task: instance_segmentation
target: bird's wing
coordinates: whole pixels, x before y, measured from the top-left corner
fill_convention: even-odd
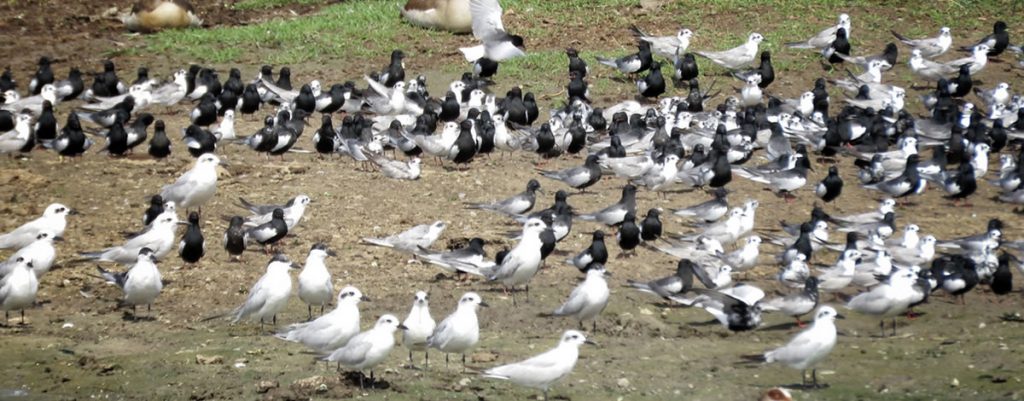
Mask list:
[[[358,341],[354,342],[350,341],[347,345],[331,354],[330,360],[339,362],[345,365],[358,365],[364,361],[368,352],[372,347],[372,343],[368,341]]]
[[[505,32],[501,18],[503,11],[498,0],[470,0],[470,11],[472,19],[472,29],[474,37],[482,41],[497,34],[502,34]]]
[[[583,285],[576,287],[571,293],[569,297],[558,309],[553,312],[554,315],[559,316],[571,315],[579,312],[585,306],[586,296],[585,292],[583,290]]]

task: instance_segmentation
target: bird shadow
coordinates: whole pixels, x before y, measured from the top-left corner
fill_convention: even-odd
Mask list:
[[[782,323],[760,329],[760,331],[788,331],[798,326],[795,322],[785,322],[787,323]]]
[[[352,386],[362,386],[361,389],[376,389],[385,390],[390,388],[391,386],[390,382],[378,379],[371,379],[361,372],[351,371],[353,372],[343,372],[341,375],[343,381]]]
[[[812,384],[794,383],[793,384],[783,385],[777,386],[780,387],[790,389],[796,389],[804,391],[811,391],[829,389],[830,385],[826,383],[820,383],[816,386]]]
[[[716,319],[712,319],[707,321],[701,322],[693,322],[687,324],[690,326],[702,327],[711,326],[717,326],[722,324]]]
[[[154,316],[138,316],[133,314],[128,310],[122,312],[121,320],[123,321],[136,323],[139,322],[152,322],[158,319]]]

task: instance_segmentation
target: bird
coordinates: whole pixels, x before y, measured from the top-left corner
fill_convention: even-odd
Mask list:
[[[651,52],[656,55],[672,60],[679,55],[686,54],[692,38],[694,34],[692,30],[685,28],[678,30],[674,36],[655,36],[647,34],[635,25],[631,25],[630,30],[634,37],[641,41],[647,42],[651,44]]]
[[[54,246],[54,241],[63,241],[63,238],[55,236],[52,232],[44,230],[38,234],[35,241],[26,246],[19,249],[14,253],[8,257],[6,261],[0,262],[0,279],[9,274],[20,259],[31,263],[33,271],[37,278],[41,277],[51,269],[56,261],[56,249]]]
[[[696,51],[695,54],[706,58],[718,65],[729,70],[736,70],[744,67],[748,65],[754,60],[757,55],[759,44],[765,39],[760,33],[751,33],[745,43],[737,47],[725,51],[713,52]]]
[[[288,270],[295,269],[291,261],[283,254],[275,254],[267,265],[266,272],[253,286],[249,291],[246,301],[232,312],[232,325],[244,319],[260,321],[260,331],[265,321],[269,320],[276,326],[276,316],[286,305],[291,295],[292,287],[292,280]]]
[[[672,296],[679,296],[688,293],[693,287],[693,278],[696,276],[703,286],[711,289],[714,285],[712,278],[707,275],[707,271],[689,259],[684,258],[677,262],[676,272],[672,275],[646,282],[642,282],[631,280],[627,280],[627,285],[640,291],[654,294],[663,298],[668,298]]]
[[[923,58],[931,59],[941,55],[947,52],[952,43],[951,31],[949,27],[941,27],[938,36],[929,38],[919,39],[911,39],[893,30],[891,32],[898,40],[911,48],[911,50],[919,50]]]
[[[330,272],[324,262],[328,256],[338,256],[323,243],[316,243],[311,247],[304,265],[298,276],[298,297],[307,304],[308,318],[312,320],[312,312],[313,306],[320,306],[320,312],[322,316],[325,307],[333,297],[333,286]]]
[[[245,233],[243,240],[246,246],[251,240],[264,246],[265,250],[277,243],[286,236],[289,230],[287,224],[284,219],[284,213],[283,209],[278,208],[273,210],[271,219],[265,223],[259,225],[248,229]]]
[[[445,252],[438,252],[430,251],[425,248],[421,248],[413,254],[427,262],[440,267],[447,272],[451,273],[462,274],[467,270],[478,271],[491,268],[497,264],[488,258],[484,249],[484,241],[480,238],[475,237],[469,240],[468,244],[464,247]]]
[[[862,293],[854,297],[847,303],[846,307],[857,312],[882,318],[879,325],[883,336],[885,336],[884,323],[884,318],[891,317],[901,314],[908,309],[912,300],[912,287],[916,281],[915,274],[909,270],[894,271],[887,281],[873,287],[870,291]],[[892,332],[895,336],[895,320],[893,320]]]
[[[370,301],[358,288],[351,286],[345,286],[337,295],[335,308],[331,311],[318,317],[314,320],[290,325],[275,334],[275,337],[286,341],[300,343],[316,352],[323,353],[328,353],[346,345],[350,339],[360,332],[360,317],[359,302]]]
[[[182,260],[187,264],[195,264],[204,256],[206,248],[204,238],[201,231],[199,215],[197,212],[190,212],[187,221],[188,226],[179,244],[178,253]]]
[[[583,192],[589,187],[593,185],[599,181],[602,175],[602,172],[598,162],[599,155],[592,154],[587,156],[586,160],[582,166],[573,167],[557,171],[540,171],[541,175],[547,178],[560,181]]]
[[[712,191],[713,199],[691,206],[685,208],[672,210],[674,215],[692,218],[708,223],[716,221],[728,213],[729,207],[727,200],[728,191],[723,188],[717,188]]]
[[[43,232],[50,232],[56,237],[62,237],[64,233],[67,223],[67,216],[77,214],[74,210],[60,203],[54,203],[47,206],[41,216],[18,227],[4,234],[0,235],[0,249],[19,249],[29,245],[36,240],[39,234]]]
[[[807,388],[806,370],[810,369],[812,373],[811,387],[820,388],[816,376],[816,365],[830,354],[836,343],[837,339],[835,320],[844,318],[835,309],[829,306],[821,306],[816,313],[814,322],[811,327],[801,332],[791,339],[786,345],[767,352],[757,357],[768,363],[773,363],[777,362],[802,371],[802,385]]]
[[[578,322],[580,329],[583,329],[583,321],[592,320],[592,328],[596,332],[596,323],[598,315],[605,309],[608,303],[610,294],[606,279],[608,273],[603,264],[596,264],[586,271],[586,277],[570,294],[567,300],[558,308],[552,312],[550,316],[570,316],[575,318]]]
[[[162,290],[163,286],[161,275],[155,261],[155,255],[151,249],[143,247],[139,251],[136,261],[127,271],[120,273],[108,271],[97,265],[100,276],[108,282],[116,285],[121,288],[124,293],[123,302],[132,306],[133,318],[137,318],[136,309],[137,305],[147,305],[147,312],[151,310],[151,306]]]
[[[448,31],[454,33],[467,33],[472,32],[472,16],[470,12],[470,0],[408,0],[401,10],[401,16],[411,24],[422,27]]]
[[[751,76],[756,75],[760,75],[760,80],[757,84],[758,88],[765,89],[775,80],[775,73],[771,58],[771,53],[767,50],[761,52],[759,65],[755,68],[749,70],[732,72],[732,75],[738,79],[745,81]]]
[[[842,192],[843,185],[843,181],[838,172],[838,168],[835,166],[829,166],[828,174],[815,188],[815,194],[825,202],[831,202],[838,198]]]
[[[417,157],[412,158],[405,162],[386,158],[382,155],[374,155],[369,158],[380,170],[383,175],[389,178],[400,180],[416,180],[420,178],[421,170],[421,160]]]
[[[446,369],[448,365],[450,353],[462,353],[463,371],[465,371],[465,354],[475,348],[479,339],[479,325],[476,311],[480,307],[489,307],[479,295],[473,292],[467,292],[460,299],[455,311],[440,322],[426,340],[426,348],[434,348],[445,353]]]
[[[175,229],[179,222],[174,210],[167,210],[155,219],[147,230],[128,239],[123,245],[107,248],[100,251],[79,253],[86,260],[105,261],[123,264],[130,264],[137,261],[138,252],[143,248],[148,248],[153,252],[154,258],[158,260],[170,252],[173,248],[175,236]]]
[[[198,17],[195,10],[188,0],[138,0],[133,6],[129,14],[122,17],[121,21],[129,31],[147,33],[167,29],[198,27],[202,26],[203,20]]]
[[[610,226],[616,226],[621,224],[627,213],[636,213],[636,186],[630,184],[626,184],[621,191],[621,196],[618,202],[593,213],[581,214],[576,217],[585,221],[595,221],[602,224]]]
[[[559,343],[556,347],[546,352],[523,361],[491,368],[482,373],[482,377],[506,380],[527,387],[539,389],[543,392],[543,400],[547,401],[550,386],[571,373],[578,359],[579,347],[584,344],[596,345],[593,341],[587,340],[583,333],[573,330],[568,330],[563,334]]]
[[[478,272],[489,281],[499,281],[507,289],[512,291],[513,305],[517,305],[515,295],[515,287],[521,285],[525,287],[527,302],[529,298],[529,283],[536,274],[545,256],[542,252],[543,242],[540,235],[548,228],[541,218],[529,218],[523,226],[522,234],[518,243],[499,260],[496,260],[496,265]]]
[[[502,20],[503,10],[497,0],[470,0],[470,12],[472,16],[472,26],[473,36],[482,43],[476,46],[459,49],[470,63],[482,58],[486,58],[496,62],[501,62],[516,57],[524,56],[525,45],[523,36],[510,34],[505,30]]]
[[[256,205],[240,197],[240,202],[239,206],[248,210],[254,214],[246,219],[245,226],[252,227],[271,221],[272,213],[274,209],[281,208],[284,212],[284,220],[289,230],[293,230],[298,225],[305,213],[305,210],[312,201],[308,195],[300,194],[288,200],[284,205]]]
[[[488,210],[511,215],[519,215],[527,213],[534,207],[536,199],[536,193],[541,187],[539,183],[536,179],[530,179],[524,191],[505,199],[487,203],[467,203],[466,207],[470,209],[477,209]]]
[[[167,138],[165,124],[163,120],[156,120],[154,124],[154,134],[149,143],[148,154],[157,159],[164,159],[171,155],[171,141]]]
[[[26,146],[31,147],[29,142],[33,140],[32,121],[32,117],[28,114],[19,114],[16,119],[17,122],[14,129],[0,135],[0,155],[5,154],[9,154],[22,151]]]
[[[370,370],[371,386],[373,382],[373,369],[387,358],[394,346],[394,332],[406,329],[394,315],[386,314],[380,317],[373,328],[358,334],[350,339],[344,346],[335,350],[321,359],[330,362],[336,362],[340,365],[359,371]],[[364,388],[364,375],[359,375],[360,388]]]
[[[641,40],[638,44],[638,52],[615,59],[599,57],[596,58],[598,62],[616,69],[623,74],[637,74],[646,71],[651,68],[653,61],[651,51],[651,43]]]
[[[39,95],[43,86],[54,83],[54,76],[51,65],[51,58],[44,56],[39,58],[37,65],[38,65],[37,71],[30,82],[29,81],[28,92],[32,95]]]
[[[240,216],[232,216],[229,220],[229,225],[223,236],[224,247],[233,261],[239,261],[245,249],[245,235],[247,230],[244,226],[244,219]]]
[[[195,206],[200,212],[203,205],[213,198],[217,188],[217,166],[224,164],[217,155],[208,153],[199,157],[191,169],[177,179],[174,183],[162,187],[160,194],[166,201],[174,201],[178,207],[189,209]]]
[[[418,251],[422,248],[427,249],[436,241],[448,225],[442,221],[436,221],[430,224],[423,224],[415,226],[403,232],[388,237],[378,238],[366,237],[362,238],[362,242],[366,244],[392,248],[402,251],[409,252],[414,252]]]
[[[658,240],[662,234],[662,224],[660,220],[660,215],[661,211],[657,208],[652,208],[648,210],[647,214],[639,226],[641,233],[641,239],[646,242],[650,242]]]
[[[851,29],[851,20],[848,14],[843,13],[838,16],[838,21],[836,25],[827,28],[821,31],[814,36],[802,42],[796,42],[786,43],[787,47],[799,49],[824,49],[829,47],[837,38],[839,29],[842,29],[847,32]]]
[[[993,33],[985,36],[974,44],[970,46],[965,46],[961,47],[962,51],[970,52],[981,46],[986,46],[987,56],[994,57],[1000,55],[1004,50],[1008,48],[1009,42],[1009,37],[1007,24],[1003,21],[999,20],[993,24]]]
[[[778,311],[788,316],[794,317],[798,326],[803,327],[800,317],[812,311],[818,306],[820,298],[818,286],[819,281],[817,277],[809,276],[804,281],[803,287],[800,291],[780,297],[772,298],[762,303],[764,311]]]
[[[428,296],[427,292],[421,291],[416,291],[410,312],[402,323],[407,328],[402,333],[402,343],[409,351],[409,359],[410,367],[414,367],[413,356],[413,351],[424,351],[425,355],[425,363],[429,368],[429,352],[426,346],[427,338],[432,334],[436,327],[436,323],[430,314]]]
[[[579,57],[579,52],[574,48],[570,47],[566,49],[566,53],[569,60],[569,64],[568,69],[570,78],[578,79],[582,81],[586,77],[589,72],[589,68],[587,65],[586,61]]]
[[[608,254],[604,241],[605,233],[600,230],[596,230],[592,235],[592,241],[590,245],[572,258],[566,260],[566,263],[574,266],[582,272],[586,272],[591,268],[598,265],[602,265],[607,262]]]
[[[21,323],[25,325],[24,310],[34,306],[38,289],[39,281],[34,273],[31,262],[22,258],[16,260],[9,274],[0,281],[0,309],[3,309],[5,313],[5,325],[8,321],[10,311],[17,310],[21,312]]]
[[[734,251],[724,254],[716,255],[721,262],[732,267],[732,270],[737,272],[749,270],[757,265],[757,260],[760,254],[759,247],[762,242],[761,236],[753,235],[746,238],[742,246]]]
[[[636,247],[642,242],[640,227],[635,224],[635,212],[627,212],[624,217],[622,222],[616,235],[616,241],[622,251],[619,256],[620,258],[625,256],[627,252],[633,252]]]
[[[664,93],[666,88],[665,81],[662,75],[660,62],[655,61],[651,63],[649,74],[642,79],[635,82],[638,89],[640,96],[646,98],[656,98]]]
[[[737,285],[737,286],[721,290],[697,289],[691,290],[701,295],[692,300],[686,300],[676,296],[668,297],[674,301],[701,307],[711,314],[727,329],[735,332],[752,330],[760,326],[762,322],[761,314],[762,308],[760,301],[764,296],[764,292],[758,288],[750,285]]]

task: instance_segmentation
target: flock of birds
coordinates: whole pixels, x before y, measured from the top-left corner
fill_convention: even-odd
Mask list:
[[[148,141],[148,155],[166,159],[176,144],[195,156],[195,166],[155,194],[143,216],[143,228],[120,245],[81,254],[81,260],[128,265],[124,272],[98,268],[98,276],[123,289],[125,306],[152,306],[164,286],[157,265],[175,251],[185,263],[197,263],[207,251],[199,213],[217,192],[218,147],[236,143],[272,157],[301,152],[348,156],[396,180],[419,178],[422,155],[466,167],[486,153],[531,151],[546,159],[568,154],[587,154],[582,165],[538,174],[582,192],[609,175],[623,179],[621,200],[600,210],[582,214],[569,205],[569,192],[559,189],[550,208],[534,211],[541,182],[531,179],[523,192],[498,201],[469,204],[465,207],[500,213],[523,225],[515,246],[489,258],[479,237],[455,251],[431,249],[448,225],[440,220],[382,238],[363,238],[364,243],[408,253],[455,276],[477,276],[513,291],[522,287],[528,300],[530,282],[577,220],[614,228],[614,241],[624,255],[645,246],[679,258],[677,270],[667,277],[626,282],[629,287],[684,306],[704,308],[731,332],[757,329],[768,311],[796,318],[813,313],[814,323],[786,345],[753,358],[811,371],[811,385],[818,386],[814,368],[836,344],[836,309],[823,304],[820,294],[867,288],[847,301],[846,309],[878,318],[885,336],[885,319],[907,313],[938,289],[960,297],[983,283],[1000,296],[1012,291],[1011,266],[1024,243],[1002,238],[1003,222],[993,219],[979,235],[940,240],[910,222],[897,232],[897,203],[923,192],[930,181],[956,202],[969,200],[983,177],[1000,189],[999,202],[1024,204],[1024,163],[1018,142],[1024,132],[1024,99],[1003,82],[986,89],[973,86],[992,58],[1021,49],[1010,45],[1006,23],[996,22],[992,34],[961,49],[969,55],[948,62],[934,61],[954,48],[950,29],[942,28],[936,38],[913,39],[892,33],[911,54],[907,64],[916,78],[935,85],[920,99],[929,114],[916,117],[906,110],[907,90],[881,81],[898,63],[899,44],[889,43],[880,54],[855,56],[850,48],[851,18],[843,13],[837,24],[790,48],[821,51],[823,63],[858,66],[864,73],[834,80],[821,79],[796,100],[764,96],[776,77],[769,52],[758,52],[763,35],[752,32],[744,45],[725,51],[688,51],[693,32],[685,28],[673,36],[653,36],[633,26],[638,52],[597,62],[636,78],[638,97],[600,109],[588,99],[589,67],[575,49],[568,49],[568,100],[542,121],[535,97],[515,86],[501,99],[486,90],[501,62],[524,54],[524,38],[504,31],[498,0],[471,0],[473,35],[482,43],[462,50],[474,69],[449,85],[443,97],[432,97],[422,76],[407,81],[402,52],[396,49],[384,70],[364,77],[364,88],[351,81],[326,88],[317,80],[294,89],[287,66],[274,79],[269,65],[247,84],[235,68],[223,84],[214,69],[194,65],[162,83],[149,77],[144,67],[132,83],[121,81],[111,61],[88,88],[75,67],[64,80],[57,80],[46,56],[21,95],[9,69],[0,76],[0,153],[23,156],[42,146],[64,157],[81,157],[94,142],[86,132],[106,139],[101,152],[122,157]],[[319,242],[309,252],[298,278],[297,295],[308,306],[309,320],[279,329],[277,338],[302,344],[339,366],[372,373],[394,348],[398,329],[409,352],[433,350],[464,356],[479,344],[478,308],[489,306],[476,292],[464,293],[453,313],[437,324],[431,316],[426,292],[417,292],[407,319],[383,314],[371,330],[361,331],[359,303],[367,298],[354,286],[335,291],[327,261],[335,253]],[[301,221],[311,198],[300,194],[281,205],[239,204],[252,215],[232,217],[223,238],[224,249],[235,260],[254,246],[275,254],[242,305],[221,317],[272,324],[293,295],[292,263],[277,246]],[[848,216],[831,216],[816,206],[807,222],[784,224],[781,231],[753,234],[757,200],[731,205],[726,187],[735,175],[762,184],[788,199],[807,185],[812,153],[832,166],[812,192],[826,203],[839,199],[844,189],[836,158],[855,157],[861,186],[884,194],[879,208]],[[72,208],[55,202],[38,218],[0,235],[0,249],[16,250],[0,267],[0,305],[6,314],[33,308],[40,281],[58,259],[53,242],[62,239]],[[591,244],[566,261],[586,276],[552,314],[594,324],[609,302],[606,234],[596,229]],[[581,331],[567,330],[552,350],[524,361],[488,369],[482,374],[544,391],[573,370],[581,344],[591,343]],[[637,215],[637,191],[665,193],[693,188],[709,188],[712,199],[670,212],[691,221],[696,232],[676,237],[662,235],[661,208],[650,208],[642,219]],[[777,245],[778,281],[793,292],[773,299],[750,283],[735,283],[731,274],[760,267],[762,240]],[[714,108],[708,103],[717,95],[701,89],[696,57],[706,58],[745,83]],[[144,111],[155,106],[173,106],[185,100],[196,101],[180,139],[171,140],[165,122]],[[271,104],[278,107],[258,132],[242,137],[234,131],[234,116],[264,113]],[[676,85],[690,89],[687,97],[669,96],[657,57],[669,60]],[[298,145],[307,121],[317,112],[323,117],[307,152]],[[74,104],[62,127],[55,118],[55,107]],[[832,265],[811,265],[829,250],[840,254]],[[989,158],[1001,152],[999,172],[989,173]],[[840,100],[829,98],[828,84],[848,94]],[[834,228],[845,234],[845,243],[829,237]],[[931,148],[931,159],[920,158],[921,147]],[[180,222],[177,209],[185,209],[187,220]],[[753,167],[755,153],[767,161]],[[344,112],[339,128],[331,117]],[[388,157],[402,151],[407,160]],[[188,226],[179,240],[177,226]]]

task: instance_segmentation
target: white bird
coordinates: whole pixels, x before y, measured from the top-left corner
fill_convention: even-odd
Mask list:
[[[748,270],[756,266],[759,255],[759,247],[763,240],[758,235],[753,235],[746,238],[743,245],[738,249],[727,254],[719,255],[719,259],[724,263],[732,267],[732,271],[738,272]]]
[[[790,48],[801,49],[821,49],[829,47],[836,39],[837,33],[839,28],[843,28],[849,36],[851,28],[851,20],[849,14],[843,13],[838,16],[838,21],[836,25],[827,28],[821,31],[814,36],[802,42],[797,42],[787,43],[786,46]]]
[[[219,125],[215,128],[214,128],[212,132],[218,141],[229,140],[233,140],[237,137],[235,129],[235,115],[233,110],[226,110]]]
[[[417,291],[410,312],[402,324],[407,328],[402,334],[402,343],[409,351],[409,360],[410,366],[414,366],[413,359],[413,351],[425,351],[425,364],[429,367],[429,352],[426,346],[428,337],[433,333],[436,327],[436,323],[430,314],[428,298],[428,294],[423,291]]]
[[[497,0],[470,0],[470,12],[472,16],[472,26],[473,36],[482,43],[476,46],[459,49],[469,62],[474,62],[482,58],[486,58],[498,62],[525,55],[523,51],[524,43],[522,36],[508,34],[504,27],[502,20],[503,10]]]
[[[515,286],[524,285],[527,297],[529,301],[529,282],[537,272],[544,259],[540,249],[543,245],[539,235],[546,229],[546,225],[540,218],[530,218],[524,225],[522,237],[517,245],[509,251],[499,264],[489,269],[479,271],[490,281],[499,281],[505,286],[512,290],[514,306],[516,304],[515,295]]]
[[[173,183],[163,187],[160,194],[165,201],[174,201],[177,205],[187,210],[195,206],[201,211],[202,205],[212,199],[217,189],[217,174],[216,167],[223,163],[217,155],[207,153],[202,155],[197,159],[193,168],[181,176]]]
[[[334,252],[328,249],[324,243],[316,243],[310,250],[302,270],[298,276],[298,297],[307,304],[309,318],[312,319],[312,309],[314,305],[320,306],[320,312],[322,316],[325,307],[333,297],[333,289],[331,275],[324,262],[327,256],[337,256]]]
[[[3,309],[5,313],[5,325],[7,322],[9,311],[15,310],[19,310],[21,314],[21,323],[24,324],[24,310],[33,306],[35,302],[39,282],[32,270],[32,266],[29,261],[22,259],[16,261],[16,265],[11,269],[11,273],[0,280],[0,309]]]
[[[155,259],[161,259],[173,249],[175,244],[175,229],[179,222],[174,210],[164,210],[151,224],[147,230],[131,238],[122,245],[108,248],[100,251],[80,253],[87,260],[105,261],[123,264],[129,264],[135,262],[139,253],[142,248],[148,248],[153,251]]]
[[[415,157],[405,162],[397,160],[388,159],[382,155],[374,155],[369,158],[380,169],[381,173],[387,177],[399,180],[416,180],[420,177],[421,171],[421,158]]]
[[[931,59],[947,52],[952,43],[951,31],[949,27],[941,27],[938,36],[929,38],[917,39],[911,39],[900,34],[894,31],[891,31],[893,35],[903,43],[911,47],[912,51],[916,50],[921,52],[922,57]]]
[[[837,337],[835,318],[843,318],[831,306],[821,306],[816,313],[814,322],[811,327],[801,332],[790,340],[787,344],[779,348],[769,351],[758,357],[769,363],[777,362],[802,371],[802,385],[807,386],[806,370],[812,369],[812,385],[815,389],[819,387],[816,376],[816,365],[830,354],[836,343]]]
[[[16,264],[18,257],[28,261],[32,264],[34,272],[37,278],[48,272],[54,264],[56,260],[56,250],[53,243],[56,240],[62,240],[62,238],[56,236],[51,232],[44,230],[37,235],[37,240],[26,246],[21,248],[7,259],[5,262],[0,262],[0,278],[6,276]]]
[[[300,194],[291,199],[284,205],[279,206],[275,205],[256,205],[249,202],[242,198],[239,198],[242,207],[251,211],[253,215],[246,218],[245,227],[255,227],[267,223],[272,219],[273,211],[276,208],[281,208],[284,213],[283,218],[290,232],[299,224],[304,216],[305,210],[312,201],[310,197],[304,194]]]
[[[147,305],[147,312],[151,310],[151,305],[161,293],[163,284],[161,275],[156,265],[154,252],[148,248],[142,248],[138,253],[136,263],[123,273],[111,272],[97,266],[100,275],[108,282],[116,285],[121,288],[124,294],[123,302],[132,306],[133,318],[137,317],[135,308],[139,305]]]
[[[405,326],[400,324],[398,318],[389,314],[380,317],[372,329],[358,334],[350,339],[346,345],[334,351],[323,359],[359,371],[370,370],[370,380],[373,381],[373,368],[385,360],[395,345],[394,332],[400,329],[405,330]],[[363,387],[363,376],[360,375],[360,386]]]
[[[832,292],[837,292],[848,286],[854,278],[857,261],[861,256],[861,252],[855,249],[850,249],[844,251],[834,266],[828,269],[818,269],[820,273],[818,277],[819,281],[818,287],[823,291]]]
[[[570,374],[578,360],[579,347],[584,344],[596,345],[591,341],[587,340],[583,333],[573,330],[568,330],[563,334],[559,343],[556,347],[546,352],[523,361],[496,367],[489,369],[482,374],[482,377],[508,380],[516,384],[541,390],[544,395],[543,400],[547,400],[550,386]]]
[[[327,353],[346,345],[352,337],[360,333],[360,311],[358,306],[359,302],[369,300],[356,288],[348,285],[339,292],[335,309],[310,322],[297,323],[291,325],[274,335],[283,340],[300,343],[317,352]]]
[[[0,155],[20,152],[30,140],[32,136],[32,117],[28,114],[20,114],[14,119],[16,120],[14,129],[0,134]]]
[[[376,238],[366,237],[362,238],[363,242],[368,244],[386,247],[408,252],[415,252],[420,251],[420,248],[429,248],[437,239],[446,228],[446,224],[442,221],[436,221],[430,224],[426,224],[418,225],[398,234],[383,238]]]
[[[552,312],[551,316],[573,316],[577,321],[582,330],[584,320],[593,320],[593,330],[596,331],[596,321],[598,316],[606,307],[609,301],[610,292],[605,277],[609,274],[603,265],[595,264],[587,271],[585,280],[574,288],[568,298],[559,308]]]
[[[845,307],[863,314],[881,317],[880,326],[883,336],[885,335],[884,326],[884,317],[892,317],[901,314],[907,310],[912,302],[913,286],[916,280],[916,274],[908,269],[896,271],[890,276],[888,282],[877,285],[868,292],[862,293],[851,299]],[[893,335],[895,335],[895,318],[893,324]]]
[[[286,306],[292,290],[292,280],[288,270],[295,268],[284,254],[276,254],[266,268],[266,272],[253,286],[250,290],[246,302],[234,310],[233,324],[243,319],[256,320],[260,321],[261,329],[265,320],[270,319],[276,326],[276,314]]]
[[[744,67],[753,62],[757,55],[759,44],[765,39],[760,33],[751,33],[745,43],[732,49],[718,52],[706,52],[698,51],[694,53],[703,57],[707,58],[713,62],[727,69],[734,70]]]
[[[479,327],[477,315],[477,308],[481,306],[488,307],[487,303],[483,302],[480,296],[473,292],[468,292],[462,296],[455,311],[440,323],[426,340],[426,347],[438,349],[445,354],[446,368],[449,360],[448,353],[462,353],[463,371],[465,370],[465,355],[476,346],[479,339]]]
[[[66,227],[66,217],[70,214],[78,213],[64,205],[58,203],[54,203],[47,206],[42,216],[22,225],[15,229],[7,233],[0,235],[0,249],[20,249],[36,241],[39,234],[44,231],[52,232],[55,237],[62,237]]]

